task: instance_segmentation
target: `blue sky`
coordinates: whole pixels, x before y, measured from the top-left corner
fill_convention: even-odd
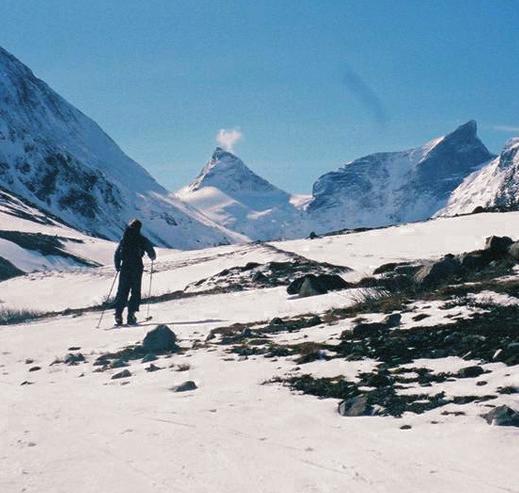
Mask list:
[[[174,190],[192,180],[213,151],[219,129],[238,129],[242,136],[233,150],[255,171],[288,191],[308,194],[316,177],[364,154],[408,148],[445,133],[471,118],[478,120],[480,136],[490,149],[497,153],[508,138],[519,134],[519,6],[515,0],[356,1],[340,0],[183,1],[167,0],[0,0],[0,44],[23,61],[58,92],[101,125],[129,155],[146,167],[162,184]]]

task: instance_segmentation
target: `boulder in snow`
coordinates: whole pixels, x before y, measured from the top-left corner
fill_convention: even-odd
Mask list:
[[[368,402],[368,398],[367,395],[360,395],[358,396],[341,401],[338,406],[338,411],[340,415],[353,417],[356,416],[371,416],[373,412],[372,407]]]
[[[198,388],[194,381],[189,380],[179,385],[175,386],[170,389],[174,392],[181,392],[190,391],[194,390]]]
[[[489,250],[494,254],[498,256],[502,256],[507,254],[510,246],[514,243],[512,239],[506,236],[502,237],[493,235],[486,238],[485,243],[485,250]]]
[[[330,291],[346,289],[352,286],[338,275],[332,274],[325,274],[317,275],[309,274],[296,279],[287,287],[288,294],[298,294],[303,297],[324,294]]]
[[[468,270],[472,271],[476,270],[480,270],[486,268],[494,258],[494,255],[490,249],[486,249],[484,250],[477,250],[470,252],[465,253],[460,255],[459,259],[463,267]]]
[[[519,426],[519,412],[505,405],[503,405],[495,408],[482,416],[490,425],[503,426]]]
[[[175,334],[167,325],[161,324],[156,327],[147,333],[142,344],[143,349],[149,353],[155,353],[170,352],[178,350],[176,342],[177,339]]]
[[[461,273],[462,269],[462,265],[458,259],[452,255],[447,255],[439,260],[425,264],[415,275],[414,279],[416,283],[425,287],[433,287],[438,285],[448,279]]]
[[[458,377],[463,378],[474,378],[479,376],[485,372],[483,368],[480,366],[475,365],[477,366],[471,366],[463,368],[458,371]]]
[[[113,376],[110,378],[114,380],[117,379],[127,378],[131,376],[131,374],[129,370],[126,369],[122,371],[113,375]]]

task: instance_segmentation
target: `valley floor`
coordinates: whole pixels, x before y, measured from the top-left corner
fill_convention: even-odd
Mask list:
[[[453,357],[415,359],[408,368],[428,368],[433,376],[480,364],[484,373],[474,378],[451,379],[419,389],[423,394],[444,391],[447,397],[480,396],[467,402],[451,403],[421,413],[405,412],[400,418],[392,416],[342,417],[337,412],[338,399],[317,397],[293,390],[287,383],[291,377],[342,378],[355,382],[380,363],[369,357],[353,360],[334,356],[333,347],[339,347],[341,333],[354,327],[353,318],[330,319],[326,315],[359,303],[359,289],[350,289],[307,298],[288,297],[284,286],[239,290],[217,275],[225,269],[293,260],[295,255],[354,269],[343,274],[346,279],[358,279],[386,261],[435,256],[477,248],[491,232],[519,237],[519,225],[487,221],[486,225],[461,218],[317,240],[219,248],[204,251],[164,253],[157,264],[153,295],[158,297],[151,306],[152,324],[112,330],[110,312],[96,330],[100,312],[90,308],[102,302],[114,274],[110,267],[59,273],[36,273],[0,283],[0,307],[55,312],[74,308],[73,314],[56,314],[20,324],[0,327],[0,492],[192,492],[428,492],[484,493],[519,492],[519,435],[516,427],[490,426],[479,416],[493,405],[518,406],[517,393],[498,390],[519,388],[518,366]],[[128,361],[129,378],[112,379],[122,368],[98,366],[98,357],[139,342],[158,323],[166,323],[176,333],[181,351],[157,357],[155,372],[139,359]],[[476,306],[448,304],[445,300],[421,302],[402,312],[402,330],[433,324],[439,326],[468,318],[482,310]],[[296,320],[318,314],[321,320],[298,329],[266,332],[260,341],[245,337],[242,327],[268,327],[271,319]],[[322,357],[306,363],[293,349],[309,342],[327,345]],[[483,292],[485,302],[518,304],[519,300]],[[187,392],[173,392],[171,388],[191,379],[198,388]],[[68,353],[84,355],[85,361],[72,366],[62,362]],[[383,313],[363,313],[365,320],[379,321]],[[213,279],[224,290],[203,292]],[[401,393],[414,393],[419,386],[411,382]],[[236,344],[224,341],[225,333],[238,338]],[[192,293],[169,299],[172,292]],[[415,320],[417,314],[427,315],[424,321]],[[453,241],[445,241],[448,230]]]

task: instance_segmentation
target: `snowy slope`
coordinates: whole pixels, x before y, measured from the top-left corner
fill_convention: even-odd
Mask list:
[[[505,210],[516,210],[519,205],[519,137],[508,142],[501,154],[481,169],[468,176],[459,187],[454,190],[445,208],[439,211],[437,215],[450,215],[470,213],[478,207]]]
[[[30,203],[10,193],[0,189],[0,258],[10,263],[23,272],[28,272],[46,270],[81,268],[101,265],[110,262],[115,248],[114,243],[86,235],[65,224],[55,217],[46,213]]]
[[[152,240],[158,244],[184,248],[197,248],[240,240],[237,236],[217,226],[197,211],[193,210],[168,193],[138,164],[123,153],[98,125],[63,99],[11,54],[0,47],[0,186],[34,203],[39,207],[54,214],[76,228],[108,239],[117,239],[127,221],[133,217],[141,217],[146,223]]]
[[[129,378],[111,379],[122,368],[94,365],[98,356],[141,341],[153,325],[113,330],[94,330],[100,312],[59,316],[13,326],[0,326],[0,492],[69,493],[72,484],[76,493],[107,491],[115,493],[167,492],[206,493],[324,492],[387,493],[481,493],[516,492],[519,476],[517,465],[517,428],[490,426],[480,417],[489,404],[518,406],[517,394],[499,393],[498,388],[518,388],[518,367],[499,362],[482,364],[485,373],[476,378],[453,379],[425,386],[406,384],[399,392],[425,394],[443,391],[447,397],[497,395],[493,400],[449,404],[420,414],[405,412],[402,417],[341,417],[337,412],[337,398],[321,399],[290,390],[275,380],[303,374],[355,380],[378,365],[374,359],[332,358],[300,363],[292,356],[239,355],[228,346],[205,340],[211,329],[243,323],[247,328],[276,316],[287,317],[351,306],[355,301],[355,289],[307,298],[289,298],[283,288],[211,294],[152,304],[153,321],[167,322],[177,335],[182,351],[155,359],[156,372],[139,359],[128,362]],[[479,247],[489,233],[519,235],[518,212],[438,219],[419,224],[313,240],[301,240],[274,244],[282,250],[263,245],[227,246],[193,252],[161,252],[154,295],[177,289],[220,270],[254,261],[259,263],[290,258],[289,250],[308,256],[347,263],[360,272],[391,259],[398,260],[455,252]],[[2,306],[22,307],[22,293],[44,291],[45,296],[34,296],[32,307],[41,311],[79,306],[102,296],[108,288],[113,271],[103,268],[62,276],[37,274],[0,283]],[[324,323],[298,331],[267,333],[268,343],[293,347],[318,341],[337,346],[341,331],[351,329],[351,318],[332,324]],[[435,375],[476,365],[479,361],[454,357],[417,359],[398,368],[429,368]],[[424,323],[453,323],[451,316],[470,313],[470,307],[449,308],[434,300],[420,305],[417,312],[431,314]],[[70,366],[59,362],[70,352],[84,354],[86,362]],[[190,379],[199,387],[192,392],[174,393],[170,388]],[[414,327],[414,312],[402,313],[404,330]],[[370,320],[379,320],[382,314],[362,314]]]
[[[368,231],[307,240],[272,242],[274,249],[270,249],[268,244],[233,245],[189,252],[160,250],[155,266],[153,289],[154,295],[162,295],[184,289],[190,284],[234,266],[243,266],[250,262],[288,261],[292,253],[313,260],[351,268],[351,272],[342,275],[350,282],[372,274],[375,269],[384,263],[440,257],[448,253],[456,254],[482,248],[487,236],[494,235],[519,238],[519,212],[490,213],[452,218],[440,218],[420,223],[415,223]],[[30,300],[33,307],[42,310],[58,311],[67,308],[81,308],[99,304],[108,290],[114,275],[112,263],[114,243],[104,242],[104,249],[99,247],[99,261],[105,261],[106,267],[84,270],[80,272],[40,272],[24,278],[16,278],[0,284],[3,288],[0,306],[23,309],[29,307],[26,294],[36,280],[41,292],[36,305]],[[271,316],[282,308],[276,303],[264,316]],[[198,301],[188,300],[189,308],[196,313]],[[327,295],[333,303],[342,298],[334,292]]]
[[[426,219],[430,217],[447,203],[450,194],[463,180],[472,171],[491,159],[492,156],[477,136],[476,122],[470,121],[446,136],[431,141],[420,147],[405,151],[373,154],[348,163],[338,171],[325,174],[316,181],[313,188],[313,199],[306,208],[309,223],[316,232],[325,232],[347,228],[379,226]]]
[[[302,215],[293,204],[294,198],[286,192],[279,189],[257,175],[244,164],[242,160],[230,152],[217,148],[197,178],[189,185],[178,192],[178,196],[184,201],[201,211],[217,223],[227,228],[245,235],[252,240],[265,240],[301,237],[302,224],[301,226]]]

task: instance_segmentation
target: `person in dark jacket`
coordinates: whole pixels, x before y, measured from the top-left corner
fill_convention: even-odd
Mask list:
[[[121,325],[123,321],[122,317],[124,308],[128,305],[128,309],[127,324],[137,324],[135,314],[139,309],[141,301],[141,286],[143,270],[143,264],[142,257],[146,253],[152,261],[156,259],[156,254],[153,245],[146,237],[141,234],[142,223],[137,219],[133,219],[126,228],[122,239],[119,244],[114,256],[115,268],[120,274],[118,289],[115,302],[115,321],[117,325]]]

